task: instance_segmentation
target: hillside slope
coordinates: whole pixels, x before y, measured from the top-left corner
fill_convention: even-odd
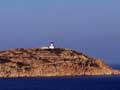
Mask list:
[[[103,62],[103,61],[89,57],[81,53],[74,51],[75,50],[57,48],[52,50],[51,49],[47,49],[33,48],[29,49],[19,48],[21,49],[17,49],[2,51],[0,51],[0,77],[38,77],[57,76],[71,76],[90,75],[115,75],[120,74],[120,71],[116,70],[114,70]]]

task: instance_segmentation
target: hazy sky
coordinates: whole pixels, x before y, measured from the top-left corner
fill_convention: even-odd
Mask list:
[[[78,50],[83,52],[90,56],[96,57],[104,59],[104,61],[109,63],[120,64],[120,10],[120,0],[0,0],[0,48],[1,50],[19,47],[37,47],[45,45],[47,45],[50,40],[55,41],[57,46],[60,47],[66,47]]]

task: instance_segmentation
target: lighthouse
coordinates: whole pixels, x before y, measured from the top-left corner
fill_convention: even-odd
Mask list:
[[[40,48],[42,49],[55,49],[55,47],[54,42],[49,42],[51,43],[47,46],[44,46]]]
[[[55,47],[54,42],[50,42],[49,49],[55,49]]]

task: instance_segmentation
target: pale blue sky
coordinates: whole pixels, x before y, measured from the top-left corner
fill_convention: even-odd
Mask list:
[[[2,50],[11,48],[22,47],[28,48],[31,47],[38,47],[44,45],[46,45],[51,40],[56,42],[57,46],[62,47],[66,47],[80,51],[81,51],[91,56],[100,58],[104,59],[105,62],[119,64],[120,62],[120,39],[120,4],[120,0],[0,0],[0,49]]]

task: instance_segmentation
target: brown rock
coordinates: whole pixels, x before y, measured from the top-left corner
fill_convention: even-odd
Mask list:
[[[33,48],[29,49],[19,48],[21,49],[16,49],[4,51],[0,51],[0,77],[38,77],[57,76],[71,76],[90,75],[116,75],[120,74],[120,71],[116,70],[114,70],[103,62],[102,60],[92,58],[87,56],[82,53],[77,52],[73,50],[67,49],[63,49],[57,48],[52,50],[50,49],[45,49]]]

